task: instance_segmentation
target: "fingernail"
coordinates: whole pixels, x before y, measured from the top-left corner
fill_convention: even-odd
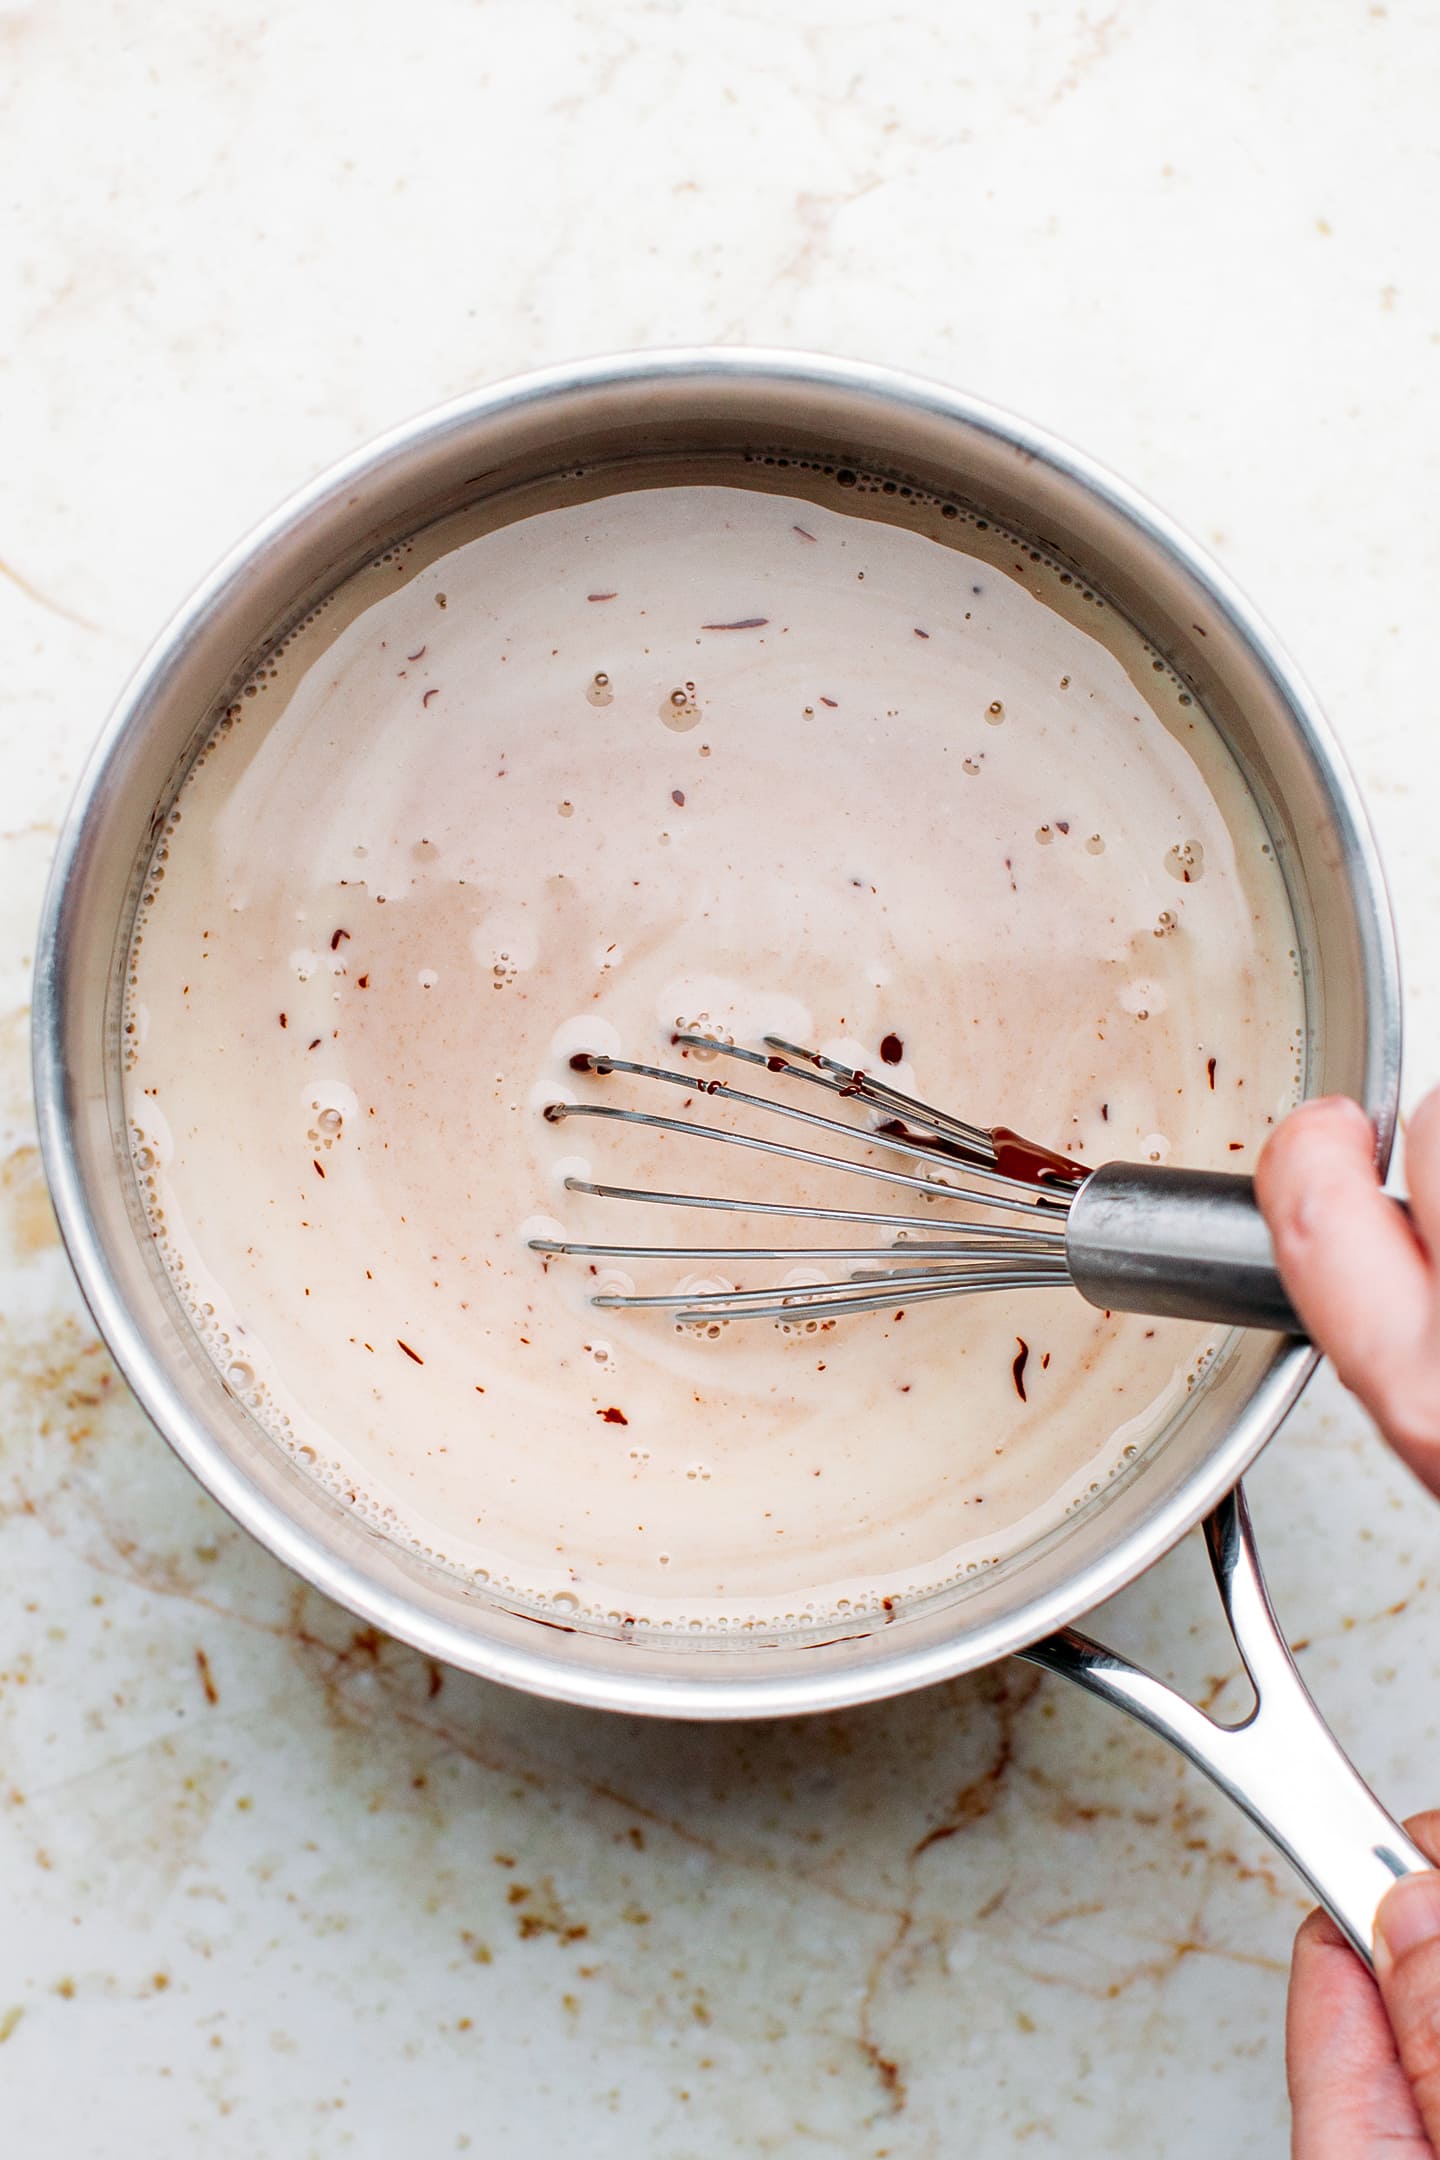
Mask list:
[[[1421,1945],[1440,1937],[1440,1873],[1428,1871],[1401,1879],[1383,1897],[1376,1916],[1375,1941],[1377,1968],[1383,1973]]]

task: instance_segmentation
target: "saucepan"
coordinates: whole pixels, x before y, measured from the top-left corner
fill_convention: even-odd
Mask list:
[[[794,1715],[878,1700],[1018,1653],[1127,1709],[1200,1765],[1271,1836],[1367,1957],[1377,1902],[1394,1878],[1428,1864],[1362,1783],[1316,1711],[1272,1614],[1238,1480],[1300,1394],[1317,1356],[1296,1338],[1232,1331],[1170,1426],[1118,1477],[1041,1541],[867,1633],[726,1638],[550,1624],[513,1609],[372,1531],[297,1467],[230,1396],[184,1319],[147,1236],[125,1142],[121,1082],[121,981],[130,920],[153,837],[200,742],[267,650],[358,566],[450,511],[556,480],[613,471],[618,487],[691,456],[740,452],[773,468],[764,479],[783,492],[786,462],[801,458],[963,503],[1052,548],[1140,629],[1221,730],[1261,811],[1290,896],[1305,1003],[1305,1091],[1351,1093],[1368,1109],[1387,1160],[1397,1108],[1401,1018],[1394,934],[1375,846],[1352,780],[1311,693],[1222,572],[1154,508],[1072,448],[981,401],[881,368],[800,354],[691,349],[602,360],[533,374],[445,406],[385,437],[293,497],[212,573],[143,660],[93,752],[62,835],[44,909],[34,989],[34,1058],[41,1141],[61,1231],[96,1323],[148,1416],[216,1499],[280,1559],[359,1616],[440,1660],[513,1686],[587,1706],[691,1719]],[[1127,1584],[1203,1518],[1222,1603],[1256,1699],[1246,1719],[1223,1727],[1157,1679],[1075,1630],[1076,1619]]]

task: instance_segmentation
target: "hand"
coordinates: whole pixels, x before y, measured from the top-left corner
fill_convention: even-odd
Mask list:
[[[1429,1255],[1440,1250],[1440,1090],[1423,1101],[1408,1129],[1406,1153],[1414,1232],[1382,1196],[1373,1161],[1374,1133],[1357,1105],[1339,1097],[1302,1105],[1277,1131],[1260,1159],[1255,1180],[1287,1291],[1316,1344],[1330,1355],[1342,1380],[1364,1403],[1393,1447],[1432,1491],[1440,1494],[1440,1274]],[[1427,2160],[1440,2151],[1440,1874],[1408,1878],[1385,1896],[1376,1922],[1376,1978],[1371,1978],[1327,1915],[1313,1912],[1296,1936],[1287,2021],[1287,2060],[1293,2115],[1293,2160]],[[1440,1810],[1414,1819],[1406,1826],[1426,1855],[1440,1864]]]
[[[1440,1494],[1440,1272],[1430,1255],[1440,1252],[1440,1092],[1437,1088],[1419,1105],[1406,1134],[1405,1163],[1414,1229],[1382,1194],[1374,1163],[1374,1132],[1360,1107],[1345,1097],[1324,1098],[1300,1105],[1273,1134],[1256,1167],[1257,1196],[1270,1228],[1282,1280],[1312,1339],[1331,1359],[1342,1381],[1360,1398],[1391,1445],[1432,1492]]]
[[[1327,1914],[1312,1911],[1298,1932],[1293,1952],[1286,2032],[1287,2073],[1293,2120],[1292,2160],[1431,2160],[1440,2149],[1440,1874],[1411,1876],[1385,1895],[1377,1925],[1377,1978],[1372,1978]],[[1440,1863],[1440,1810],[1411,1817],[1405,1827],[1428,1857]],[[1411,1911],[1432,1930],[1411,1946],[1405,1940],[1406,1917]]]

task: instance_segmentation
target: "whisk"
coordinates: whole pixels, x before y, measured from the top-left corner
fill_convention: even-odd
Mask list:
[[[1114,1161],[1091,1170],[1002,1126],[979,1127],[899,1090],[886,1078],[769,1035],[759,1051],[683,1031],[670,1038],[681,1054],[732,1060],[766,1074],[768,1083],[802,1082],[852,1110],[837,1117],[710,1077],[701,1069],[678,1070],[599,1053],[579,1053],[569,1061],[577,1074],[653,1082],[806,1129],[807,1146],[730,1126],[587,1099],[552,1103],[543,1112],[548,1120],[600,1119],[754,1152],[799,1170],[868,1181],[920,1200],[894,1212],[688,1192],[660,1192],[566,1177],[567,1189],[601,1198],[825,1225],[852,1241],[740,1247],[718,1243],[685,1247],[532,1239],[538,1254],[625,1263],[722,1263],[727,1273],[807,1268],[814,1280],[627,1294],[601,1289],[590,1301],[602,1309],[671,1312],[679,1325],[746,1319],[803,1324],[977,1293],[1071,1286],[1098,1308],[1300,1333],[1300,1323],[1280,1283],[1269,1236],[1248,1176]],[[867,1160],[833,1152],[836,1143],[862,1143]]]

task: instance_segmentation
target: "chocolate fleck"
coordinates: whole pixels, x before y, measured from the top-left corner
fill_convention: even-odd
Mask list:
[[[1023,1376],[1029,1356],[1029,1347],[1025,1340],[1017,1336],[1018,1352],[1012,1363],[1012,1376],[1019,1399],[1023,1402],[1028,1401]]]

